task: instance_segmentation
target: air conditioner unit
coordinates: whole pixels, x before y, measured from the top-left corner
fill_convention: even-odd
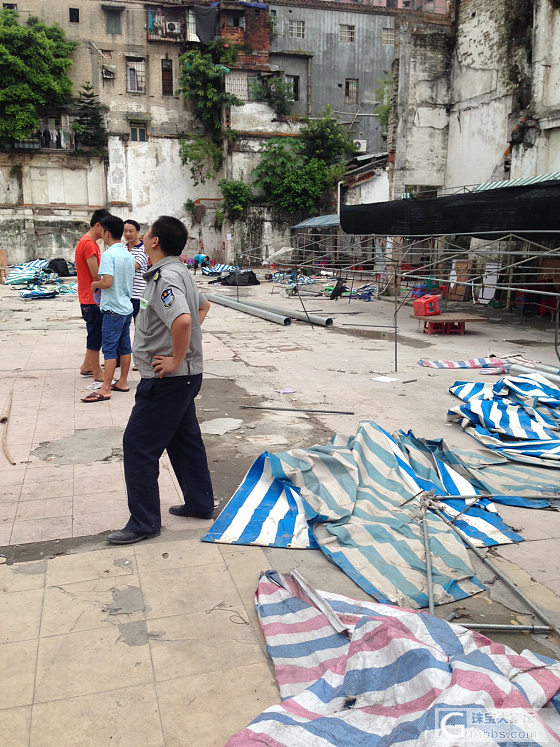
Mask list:
[[[173,35],[177,35],[181,33],[181,24],[177,22],[166,22],[165,27],[167,35],[168,34]]]
[[[353,142],[357,149],[356,152],[359,153],[365,153],[367,150],[367,140],[354,139]]]

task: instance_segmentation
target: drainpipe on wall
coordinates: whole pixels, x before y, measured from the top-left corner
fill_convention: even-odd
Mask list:
[[[308,56],[307,67],[307,116],[311,118],[311,64],[312,58]]]

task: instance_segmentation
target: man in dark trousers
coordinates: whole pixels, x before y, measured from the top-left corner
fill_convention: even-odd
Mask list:
[[[183,494],[185,503],[168,509],[174,515],[211,519],[214,514],[214,498],[205,449],[197,419],[194,401],[201,387],[203,366],[201,325],[211,305],[195,285],[194,279],[179,258],[188,238],[187,228],[178,220],[168,216],[160,216],[144,235],[144,248],[153,265],[144,276],[147,282],[136,321],[133,356],[141,378],[137,388],[135,403],[123,438],[124,470],[131,516],[125,528],[107,535],[106,539],[112,544],[131,544],[160,534],[161,514],[158,481],[160,456],[166,449]]]

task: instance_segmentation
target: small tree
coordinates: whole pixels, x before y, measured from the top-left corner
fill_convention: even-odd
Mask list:
[[[223,179],[218,183],[224,199],[224,214],[232,221],[236,220],[251,203],[253,199],[252,188],[241,181]]]
[[[379,102],[376,107],[375,112],[378,116],[378,121],[382,132],[386,132],[389,120],[391,108],[391,100],[390,100],[392,84],[392,74],[387,72],[385,76],[377,81],[377,85],[375,89],[375,95]]]
[[[64,106],[70,103],[72,91],[72,82],[68,74],[72,61],[69,54],[79,45],[66,40],[63,30],[57,26],[47,26],[34,17],[29,18],[25,26],[20,25],[18,14],[4,8],[0,13],[0,137],[18,140],[26,138],[39,127],[41,120],[38,110],[46,106]]]
[[[242,106],[243,102],[234,95],[225,92],[224,78],[228,70],[223,64],[215,62],[211,54],[203,54],[199,49],[187,51],[180,59],[182,66],[180,73],[180,88],[185,98],[190,104],[195,117],[203,127],[206,133],[213,137],[219,136],[222,128],[222,116],[223,108],[227,106]]]
[[[254,187],[263,191],[268,199],[271,195],[276,185],[281,182],[288,172],[300,169],[305,164],[305,158],[302,153],[303,147],[301,140],[294,138],[271,138],[261,153],[260,161],[252,172],[255,177]]]
[[[101,113],[99,103],[95,94],[91,83],[88,81],[83,84],[76,102],[76,117],[72,127],[76,133],[80,145],[90,148],[98,148],[104,146],[106,139],[106,133],[103,116]]]
[[[306,124],[301,131],[301,136],[306,156],[310,159],[314,158],[322,161],[328,166],[341,162],[355,153],[356,148],[351,137],[331,114],[331,110],[328,106],[321,120],[307,120]]]
[[[286,173],[282,179],[274,185],[271,195],[275,205],[286,212],[305,211],[314,215],[318,210],[318,205],[325,188],[327,173],[327,169],[324,162],[312,158],[308,163],[298,170],[292,170]]]
[[[189,139],[180,141],[179,150],[180,157],[183,164],[189,164],[192,178],[195,185],[204,184],[208,179],[212,179],[216,177],[222,165],[223,159],[222,147],[210,137],[197,134],[193,134]]]

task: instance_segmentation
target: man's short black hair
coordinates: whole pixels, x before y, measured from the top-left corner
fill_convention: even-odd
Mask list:
[[[133,225],[132,226],[138,231],[140,231],[140,224],[136,221],[132,219],[128,219],[124,221],[125,226],[127,224]]]
[[[151,237],[158,237],[161,249],[166,255],[176,256],[180,256],[184,248],[188,238],[188,232],[186,226],[179,220],[170,216],[159,216],[151,227]]]
[[[119,240],[122,237],[124,226],[123,220],[120,217],[112,215],[107,215],[100,221],[102,229],[105,231],[109,231],[113,239]]]
[[[90,227],[94,226],[102,221],[102,219],[110,215],[109,210],[101,208],[94,212],[91,218],[90,223]]]

